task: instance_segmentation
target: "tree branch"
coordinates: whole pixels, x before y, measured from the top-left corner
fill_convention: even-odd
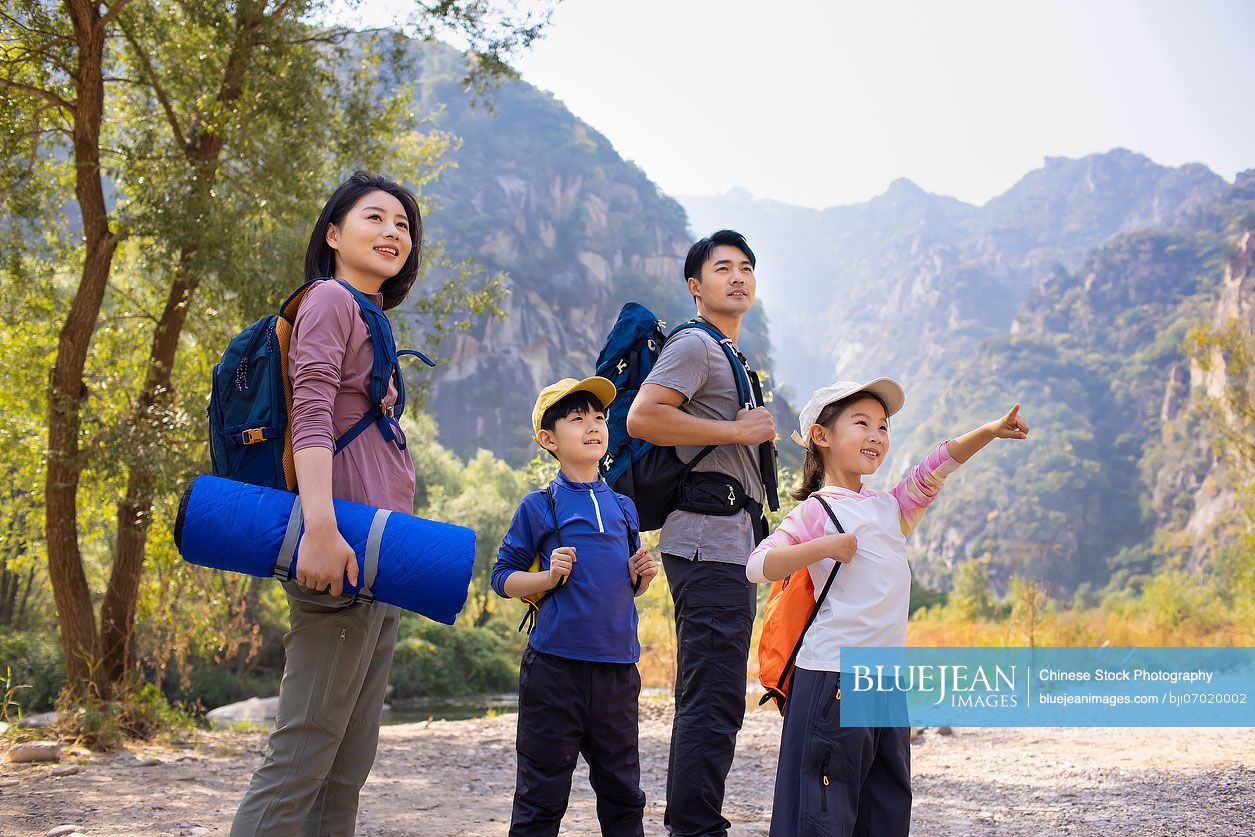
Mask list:
[[[182,129],[172,103],[161,84],[154,67],[146,52],[141,46],[138,41],[125,26],[119,25],[125,39],[136,55],[148,79],[148,84],[161,105],[175,138],[176,142],[186,153],[190,153],[191,148]]]
[[[55,106],[69,112],[73,112],[75,104],[66,100],[49,90],[20,82],[15,81],[6,77],[0,77],[0,85],[41,97],[50,102]]]
[[[116,0],[112,7],[107,7],[107,13],[100,18],[97,25],[103,28],[108,26],[128,4],[130,0]]]

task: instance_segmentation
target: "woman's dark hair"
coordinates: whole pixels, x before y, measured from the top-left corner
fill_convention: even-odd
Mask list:
[[[752,267],[756,267],[756,257],[748,245],[744,236],[738,232],[731,230],[725,229],[718,231],[707,237],[701,239],[692,245],[685,259],[683,279],[693,278],[700,280],[702,267],[709,259],[713,250],[718,246],[724,245],[734,247],[741,250],[745,255]]]
[[[824,484],[824,466],[821,452],[809,435],[811,429],[807,428],[806,445],[803,466],[803,475],[801,485],[789,495],[795,500],[802,501],[808,498]],[[871,392],[859,391],[825,406],[816,417],[815,424],[827,427],[851,404],[866,397],[871,397],[878,401],[888,414],[888,407],[880,397]]]
[[[358,171],[339,185],[327,201],[314,227],[307,250],[305,262],[305,280],[333,277],[335,266],[335,251],[326,241],[328,225],[340,225],[349,211],[364,196],[375,191],[383,191],[393,196],[402,204],[409,223],[412,248],[399,272],[385,281],[380,289],[383,296],[382,308],[386,310],[396,307],[404,300],[416,279],[420,263],[423,240],[422,220],[415,195],[404,186],[380,176]]]

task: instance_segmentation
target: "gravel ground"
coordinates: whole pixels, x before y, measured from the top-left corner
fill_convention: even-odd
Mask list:
[[[949,736],[926,729],[913,744],[913,835],[1225,835],[1255,835],[1255,729],[995,729],[957,729]],[[199,733],[178,745],[144,748],[120,755],[65,754],[59,765],[21,765],[0,761],[0,835],[44,835],[61,825],[76,825],[87,835],[223,834],[264,745],[264,735],[253,732]],[[383,727],[376,767],[363,792],[358,834],[474,837],[505,834],[513,788],[515,715],[464,721],[443,721]],[[767,835],[780,720],[772,711],[749,712],[729,784],[725,814],[733,823],[732,834]],[[642,702],[641,746],[647,807],[646,834],[660,835],[670,717],[669,702],[652,700]],[[563,834],[597,834],[594,800],[582,764],[577,773]]]

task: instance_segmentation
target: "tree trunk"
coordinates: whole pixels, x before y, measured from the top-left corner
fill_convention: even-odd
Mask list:
[[[111,574],[101,609],[101,677],[117,683],[131,664],[136,602],[153,502],[154,479],[141,456],[140,463],[129,470],[126,495],[118,504],[116,549]],[[178,342],[193,295],[199,283],[189,270],[193,254],[185,251],[180,258],[176,281],[172,284],[165,308],[154,333],[144,385],[131,416],[134,437],[149,445],[158,435],[158,403],[167,400]]]
[[[67,0],[66,5],[73,26],[78,62],[74,75],[73,139],[76,198],[81,214],[85,246],[80,282],[59,336],[56,358],[48,386],[48,461],[45,491],[45,518],[49,571],[65,654],[67,681],[73,687],[86,683],[91,677],[99,652],[90,593],[83,568],[77,530],[77,493],[83,465],[78,444],[82,407],[88,395],[83,376],[89,345],[104,296],[117,243],[116,235],[110,230],[101,177],[99,148],[104,99],[103,58],[106,25],[95,2]],[[95,682],[102,697],[107,696],[107,683]]]

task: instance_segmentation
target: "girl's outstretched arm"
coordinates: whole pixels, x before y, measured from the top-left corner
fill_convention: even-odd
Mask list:
[[[947,442],[948,451],[951,457],[961,465],[995,438],[1026,439],[1029,432],[1029,427],[1025,420],[1019,417],[1020,404],[1016,403],[1007,414],[1000,419],[990,422],[964,434],[956,439]]]

